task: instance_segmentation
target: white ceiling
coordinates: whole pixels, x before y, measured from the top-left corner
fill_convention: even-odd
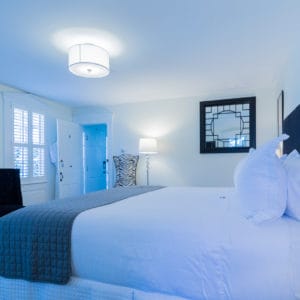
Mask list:
[[[0,82],[73,106],[102,105],[111,105],[121,103],[194,96],[217,90],[261,87],[270,86],[285,69],[289,57],[299,49],[300,39],[300,1],[296,0],[154,0],[39,0],[1,0],[0,32]],[[109,32],[119,39],[123,49],[119,55],[111,57],[111,73],[108,77],[97,79],[78,78],[69,72],[67,66],[67,54],[56,47],[53,41],[56,32],[74,27],[85,28]]]

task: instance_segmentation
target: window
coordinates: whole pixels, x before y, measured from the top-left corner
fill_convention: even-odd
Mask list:
[[[20,169],[20,174],[22,178],[35,179],[40,179],[45,176],[45,115],[14,107],[13,112],[13,145],[14,167]]]

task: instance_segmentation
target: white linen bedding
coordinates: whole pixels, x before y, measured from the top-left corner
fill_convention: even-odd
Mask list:
[[[34,283],[0,277],[0,300],[46,300],[50,299],[71,300],[87,299],[92,300],[155,300],[206,299],[258,300],[295,299],[295,294],[300,292],[300,223],[288,217],[284,217],[266,224],[254,225],[241,216],[234,190],[230,188],[170,187],[130,198],[114,204],[82,212],[75,220],[72,232],[72,255],[74,276],[66,286],[42,283]]]
[[[61,285],[50,283],[29,282],[29,281],[18,279],[11,279],[0,277],[0,300],[54,300],[52,299],[60,300],[184,300],[183,298],[159,294],[157,293],[148,293],[130,288],[107,284],[100,282],[75,277],[71,277],[70,281],[65,285]]]
[[[299,266],[299,246],[300,226],[298,222],[286,217],[265,224],[255,225],[243,218],[240,214],[233,188],[198,188],[170,187],[127,199],[112,205],[89,210],[79,215],[75,220],[72,233],[72,251],[74,275],[79,277],[111,284],[135,288],[140,290],[178,296],[189,299],[294,299],[295,292],[300,291],[300,273],[295,266]]]

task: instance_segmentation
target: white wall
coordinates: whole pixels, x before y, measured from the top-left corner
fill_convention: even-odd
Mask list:
[[[1,84],[0,85],[0,167],[3,167],[4,165],[4,148],[5,150],[4,139],[5,126],[4,117],[4,93],[9,92],[22,92],[18,90]]]
[[[129,153],[138,153],[138,141],[140,137],[158,137],[159,146],[159,153],[151,157],[150,184],[173,185],[218,186],[229,186],[233,184],[232,180],[234,168],[238,162],[246,154],[199,154],[200,131],[199,126],[199,101],[239,97],[257,96],[257,146],[276,135],[276,101],[278,94],[278,90],[272,89],[254,91],[226,91],[185,99],[176,99],[119,105],[106,108],[79,108],[71,110],[70,108],[45,99],[27,94],[33,102],[36,101],[37,105],[44,105],[49,115],[48,124],[47,144],[49,145],[56,140],[56,118],[77,122],[81,124],[88,124],[107,123],[109,139],[110,176],[112,176],[113,168],[111,157],[116,154],[120,154],[122,149]],[[40,200],[45,201],[54,198],[55,192],[55,168],[49,163],[48,167],[50,171],[46,187],[35,185],[23,186],[26,201],[36,202]],[[6,127],[5,120],[7,96],[11,94],[24,92],[0,85],[0,121],[0,167],[6,166],[4,157],[5,151],[4,135]],[[141,156],[138,168],[138,184],[145,184],[146,180],[144,156]],[[39,199],[39,190],[45,190],[44,199]]]
[[[256,96],[257,124],[257,145],[260,145],[276,135],[276,106],[277,92],[271,89],[254,91],[229,91],[211,95],[205,95],[188,99],[178,99],[119,105],[108,107],[113,113],[113,154],[120,154],[122,149],[127,153],[138,153],[138,141],[140,137],[157,137],[158,141],[159,153],[151,157],[150,184],[171,185],[210,186],[233,186],[233,172],[238,161],[246,154],[199,154],[200,131],[199,126],[199,101],[237,97]],[[138,184],[145,184],[145,158],[141,155],[137,175]]]
[[[291,58],[290,62],[287,67],[284,77],[280,82],[279,86],[280,85],[284,91],[285,95],[285,109],[284,111],[285,117],[297,106],[300,104],[300,82],[299,78],[300,74],[300,59],[298,53],[297,54],[294,58]]]
[[[63,105],[58,104],[55,102],[25,92],[20,90],[14,89],[0,84],[0,116],[1,120],[0,125],[0,167],[13,167],[7,158],[11,155],[9,145],[11,137],[8,134],[8,130],[11,125],[9,121],[8,113],[11,113],[11,104],[21,103],[22,105],[29,106],[32,110],[36,109],[46,114],[46,147],[56,141],[56,118],[72,121],[72,113],[71,109]],[[47,150],[46,159],[47,178],[46,182],[35,184],[22,184],[23,202],[24,200],[25,205],[38,203],[53,199],[55,194],[55,175],[56,171],[54,167],[50,162],[49,153]]]

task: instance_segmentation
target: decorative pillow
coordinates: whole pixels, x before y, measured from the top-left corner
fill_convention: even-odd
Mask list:
[[[286,214],[300,221],[300,156],[296,149],[287,156],[283,163],[284,166],[287,172],[288,189],[287,196],[287,203]]]
[[[234,176],[233,181],[234,179],[234,183],[235,187],[237,185],[237,181],[240,175],[240,173],[243,168],[243,166],[247,160],[249,155],[254,152],[255,152],[255,149],[254,148],[250,148],[249,151],[248,156],[244,158],[241,160],[240,161],[236,167],[234,171]]]
[[[129,186],[136,185],[136,170],[139,157],[138,155],[124,154],[119,155],[121,156],[113,156],[116,172],[116,178],[115,187],[120,186]]]
[[[287,179],[286,172],[280,160],[275,153],[277,147],[280,142],[288,138],[288,135],[282,135],[279,137],[274,139],[256,150],[250,152],[244,161],[243,159],[235,170],[235,184],[237,192],[243,212],[246,218],[252,219],[255,223],[259,223],[270,220],[276,219],[282,216],[285,210],[287,201]]]

